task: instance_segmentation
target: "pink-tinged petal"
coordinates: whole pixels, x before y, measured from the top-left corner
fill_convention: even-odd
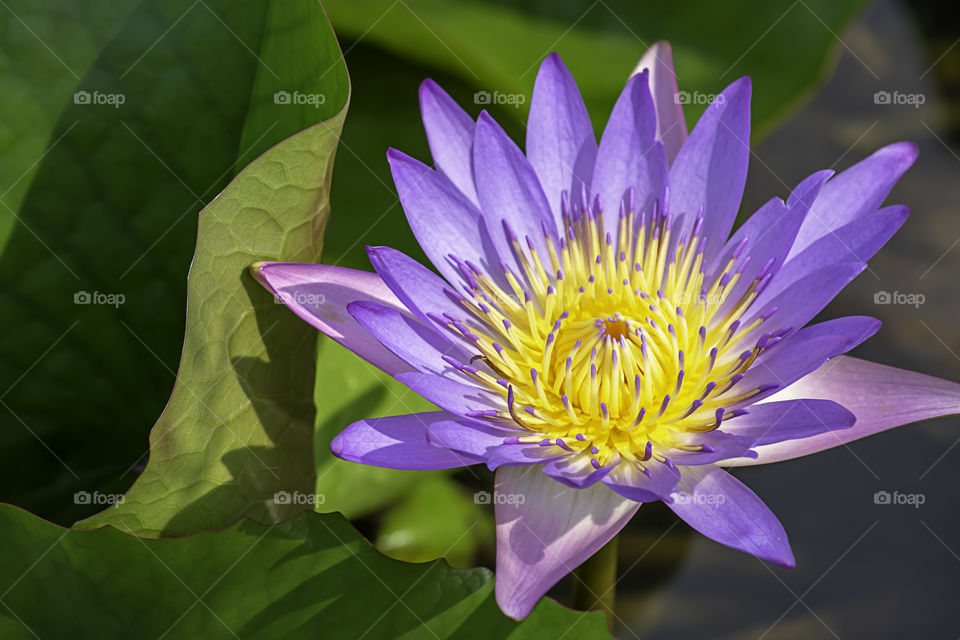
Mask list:
[[[429,259],[449,282],[455,283],[463,280],[454,260],[469,261],[490,274],[499,282],[507,283],[496,275],[502,272],[500,265],[502,259],[510,259],[509,247],[499,232],[499,242],[490,234],[477,207],[446,177],[420,162],[394,149],[390,149],[387,154],[397,191],[411,229]]]
[[[534,244],[542,257],[547,255],[544,233],[545,228],[551,236],[556,237],[556,222],[548,201],[535,171],[519,148],[487,112],[483,111],[479,116],[476,128],[474,148],[474,174],[479,199],[484,218],[491,234],[504,236],[504,223],[516,235],[522,246],[526,247],[528,237]]]
[[[729,235],[742,199],[750,153],[750,109],[751,87],[750,78],[744,77],[735,81],[720,93],[707,108],[679,151],[669,171],[669,206],[671,213],[685,217],[681,232],[691,229],[698,213],[702,207],[704,217],[702,235],[705,239],[705,261],[707,265],[723,245]]]
[[[668,501],[672,500],[670,495],[680,478],[679,468],[653,461],[644,465],[649,475],[634,464],[628,463],[622,463],[603,479],[603,483],[611,489],[624,497],[637,502],[650,502],[659,500]]]
[[[687,128],[678,89],[671,48],[667,41],[658,41],[647,50],[634,70],[633,76],[647,70],[650,74],[650,86],[657,117],[656,139],[663,141],[669,163],[673,162],[681,146],[687,137]]]
[[[438,170],[442,173],[475,205],[479,204],[473,180],[472,163],[472,151],[475,122],[439,85],[427,78],[420,86],[419,94],[422,117],[425,128],[432,157]]]
[[[407,314],[374,302],[361,301],[348,304],[347,310],[365,329],[392,352],[418,371],[457,378],[462,376],[443,356],[451,357],[459,361],[468,361],[470,356],[463,348]]]
[[[599,196],[604,211],[605,229],[616,230],[620,205],[628,189],[634,188],[634,204],[637,212],[650,212],[655,201],[662,201],[667,177],[667,159],[663,143],[656,140],[656,114],[648,84],[649,73],[644,72],[630,78],[617,100],[602,136],[597,154],[590,190],[593,196]]]
[[[856,419],[853,413],[838,403],[827,400],[803,399],[772,401],[751,405],[748,413],[724,422],[723,427],[728,433],[750,438],[756,446],[775,444],[783,441],[802,439],[832,431],[846,429],[852,426]],[[721,461],[718,465],[727,466],[727,461]]]
[[[497,559],[495,585],[496,601],[504,613],[514,619],[525,618],[545,593],[564,576],[596,552],[623,528],[639,507],[638,503],[620,496],[599,483],[587,489],[572,489],[553,480],[536,467],[501,467],[496,474]]]
[[[889,145],[877,151],[867,158],[844,171],[828,182],[814,204],[800,232],[788,258],[792,258],[816,240],[879,208],[896,182],[917,158],[918,148],[914,143],[901,142]]]
[[[691,467],[681,467],[681,478],[677,485],[677,490],[668,506],[692,527],[713,540],[782,566],[793,567],[795,562],[784,528],[776,517],[755,493],[723,469],[710,465]]]
[[[480,387],[455,381],[445,377],[415,372],[404,372],[395,377],[416,393],[444,409],[458,415],[468,416],[474,412],[491,411],[507,412],[505,400],[500,396]]]
[[[561,192],[578,193],[581,184],[589,186],[597,149],[597,144],[588,113],[574,79],[557,54],[551,53],[541,64],[534,87],[527,126],[526,147],[527,156],[540,181],[556,220],[560,220]]]
[[[427,430],[433,422],[448,420],[458,420],[456,416],[440,411],[362,420],[351,424],[331,441],[331,451],[338,457],[345,460],[378,467],[409,470],[447,469],[476,464],[478,460],[464,454],[432,445],[427,438]]]
[[[403,306],[378,275],[373,273],[329,265],[292,263],[265,262],[254,265],[250,270],[254,277],[298,316],[362,358],[391,375],[412,369],[357,323],[347,310],[347,305],[356,301],[371,301],[400,310]]]
[[[960,413],[960,384],[918,373],[841,355],[769,398],[770,402],[797,399],[814,399],[831,400],[841,404],[856,416],[856,423],[850,428],[811,435],[807,437],[757,447],[758,458],[754,460],[737,460],[736,465],[754,465],[787,460],[832,448],[887,429],[927,419]]]

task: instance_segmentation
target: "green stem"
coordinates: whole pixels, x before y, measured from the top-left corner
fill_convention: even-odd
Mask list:
[[[607,617],[608,627],[612,629],[615,594],[615,590],[617,563],[617,538],[616,536],[574,571],[574,588],[573,607],[579,610],[604,611]]]

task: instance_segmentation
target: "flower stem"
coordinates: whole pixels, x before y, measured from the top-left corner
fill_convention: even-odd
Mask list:
[[[617,562],[617,537],[615,536],[603,547],[574,570],[574,586],[573,607],[580,610],[601,611],[605,612],[607,618],[608,628],[613,629],[613,618]]]

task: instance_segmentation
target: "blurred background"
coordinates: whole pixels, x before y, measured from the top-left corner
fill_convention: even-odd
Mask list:
[[[243,93],[257,73],[249,48],[267,30],[290,26],[256,23],[254,3],[9,3],[0,7],[0,266],[0,499],[67,526],[104,508],[75,498],[78,492],[123,493],[146,465],[149,431],[170,395],[182,345],[187,274],[196,239],[196,215],[239,169],[269,146],[339,108],[320,104],[312,113],[276,110],[251,132]],[[960,381],[960,102],[960,15],[951,5],[898,0],[696,1],[675,5],[606,1],[333,0],[323,3],[344,53],[353,91],[335,167],[323,262],[368,270],[365,245],[391,245],[423,260],[403,217],[384,157],[389,146],[430,161],[417,104],[417,86],[426,76],[435,79],[474,116],[485,107],[520,141],[538,63],[549,51],[559,51],[578,81],[599,134],[621,86],[649,43],[671,40],[689,126],[720,88],[743,74],[753,77],[753,155],[740,220],[817,169],[842,170],[889,142],[909,139],[920,144],[920,158],[887,200],[911,206],[911,218],[822,316],[872,315],[885,327],[854,355]],[[774,509],[790,535],[798,565],[793,571],[771,566],[698,536],[660,504],[645,505],[621,536],[616,634],[622,638],[958,638],[960,625],[954,611],[960,582],[960,417],[908,426],[801,460],[736,472]],[[479,467],[453,474],[376,470],[332,459],[327,445],[334,434],[355,418],[426,410],[429,406],[328,340],[321,342],[317,361],[315,453],[320,510],[343,511],[378,548],[399,559],[421,561],[443,556],[456,566],[493,565],[492,508],[476,495],[492,486],[492,474]],[[124,103],[91,109],[75,91],[121,82]],[[876,503],[881,491],[923,496],[920,506]],[[74,296],[94,292],[125,297],[119,305],[85,305]],[[906,294],[915,304],[884,304],[882,292]],[[569,598],[569,579],[551,593],[563,603]]]

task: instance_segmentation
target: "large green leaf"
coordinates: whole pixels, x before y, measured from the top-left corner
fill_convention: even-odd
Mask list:
[[[0,510],[0,587],[4,607],[0,608],[0,634],[5,638],[304,638],[388,640],[422,638],[437,639],[608,638],[602,614],[573,612],[545,599],[522,624],[508,619],[496,608],[490,571],[453,569],[441,561],[416,566],[390,559],[377,552],[339,515],[304,514],[285,524],[267,526],[245,521],[226,530],[171,540],[142,540],[109,528],[91,532],[66,531],[7,505]]]
[[[346,109],[336,116],[283,141],[248,166],[200,215],[197,247],[189,279],[187,331],[177,383],[167,406],[150,436],[150,461],[122,504],[82,523],[85,529],[109,524],[143,535],[175,535],[224,526],[243,514],[268,523],[290,517],[304,506],[299,503],[274,501],[276,492],[313,494],[315,478],[313,451],[313,401],[316,331],[275,301],[249,274],[248,266],[262,260],[318,261],[329,205],[329,176]]]
[[[71,8],[10,0],[9,7],[24,23],[0,10],[6,35],[1,46],[8,57],[22,52],[14,66],[37,70],[34,87],[61,58],[80,78],[58,71],[41,109],[27,99],[4,104],[5,126],[44,126],[42,118],[58,117],[43,156],[24,157],[37,146],[9,147],[28,174],[14,189],[17,219],[0,264],[7,275],[0,288],[0,448],[0,497],[64,522],[92,513],[90,506],[71,503],[75,491],[118,491],[130,484],[135,464],[147,451],[147,432],[169,396],[183,339],[187,271],[196,237],[196,214],[250,160],[289,135],[343,111],[347,96],[346,70],[330,26],[317,1],[143,0],[126,16],[110,2],[84,2],[77,6],[81,25],[103,23],[82,47],[70,29]],[[225,196],[207,219],[209,237],[202,240],[195,270],[209,269],[204,293],[191,292],[191,363],[179,375],[207,376],[210,387],[235,386],[226,399],[238,402],[239,377],[231,372],[267,355],[256,333],[240,275],[244,259],[318,259],[319,243],[320,218],[314,217],[324,198],[338,119],[269,157],[239,188],[281,198],[269,206],[303,206],[299,211],[242,209],[225,211],[235,201]],[[307,332],[291,319],[266,338],[278,346],[270,355],[280,373],[290,368],[281,343],[292,345]],[[251,448],[264,445],[258,417],[231,427]],[[79,292],[123,295],[124,304],[74,304]],[[233,467],[242,476],[251,471],[236,454],[232,459],[206,458],[207,465]],[[253,382],[252,372],[244,375],[248,391],[258,394],[263,384],[279,389],[273,373]],[[218,423],[249,408],[249,404],[215,406]],[[283,312],[259,310],[264,332]],[[229,446],[219,433],[210,445],[224,453]],[[172,455],[165,439],[153,458]],[[197,390],[209,405],[217,389]],[[292,96],[288,103],[273,96],[283,90]],[[0,178],[12,175],[13,167],[3,165]],[[201,427],[214,418],[207,415],[196,418]],[[74,89],[90,98],[73,101]],[[44,43],[31,43],[31,28]],[[46,24],[55,20],[68,35]],[[262,417],[274,418],[264,404]],[[38,110],[35,121],[23,113]],[[310,368],[297,369],[310,379]]]
[[[630,0],[612,0],[591,5],[573,0],[545,3],[539,0],[410,0],[398,3],[391,0],[373,0],[359,4],[350,0],[329,0],[325,3],[339,35],[381,45],[394,53],[459,76],[479,90],[524,96],[520,110],[508,108],[503,112],[525,113],[537,67],[545,55],[554,50],[561,53],[577,80],[596,124],[601,127],[628,74],[649,44],[663,38],[673,43],[681,90],[713,93],[740,75],[752,75],[755,82],[754,119],[757,128],[766,127],[821,78],[827,66],[830,52],[840,46],[838,34],[852,18],[864,0],[809,0],[805,2],[756,2],[752,0],[732,0],[722,3],[707,0],[667,3],[641,3]],[[706,104],[690,101],[689,115],[698,114]]]

